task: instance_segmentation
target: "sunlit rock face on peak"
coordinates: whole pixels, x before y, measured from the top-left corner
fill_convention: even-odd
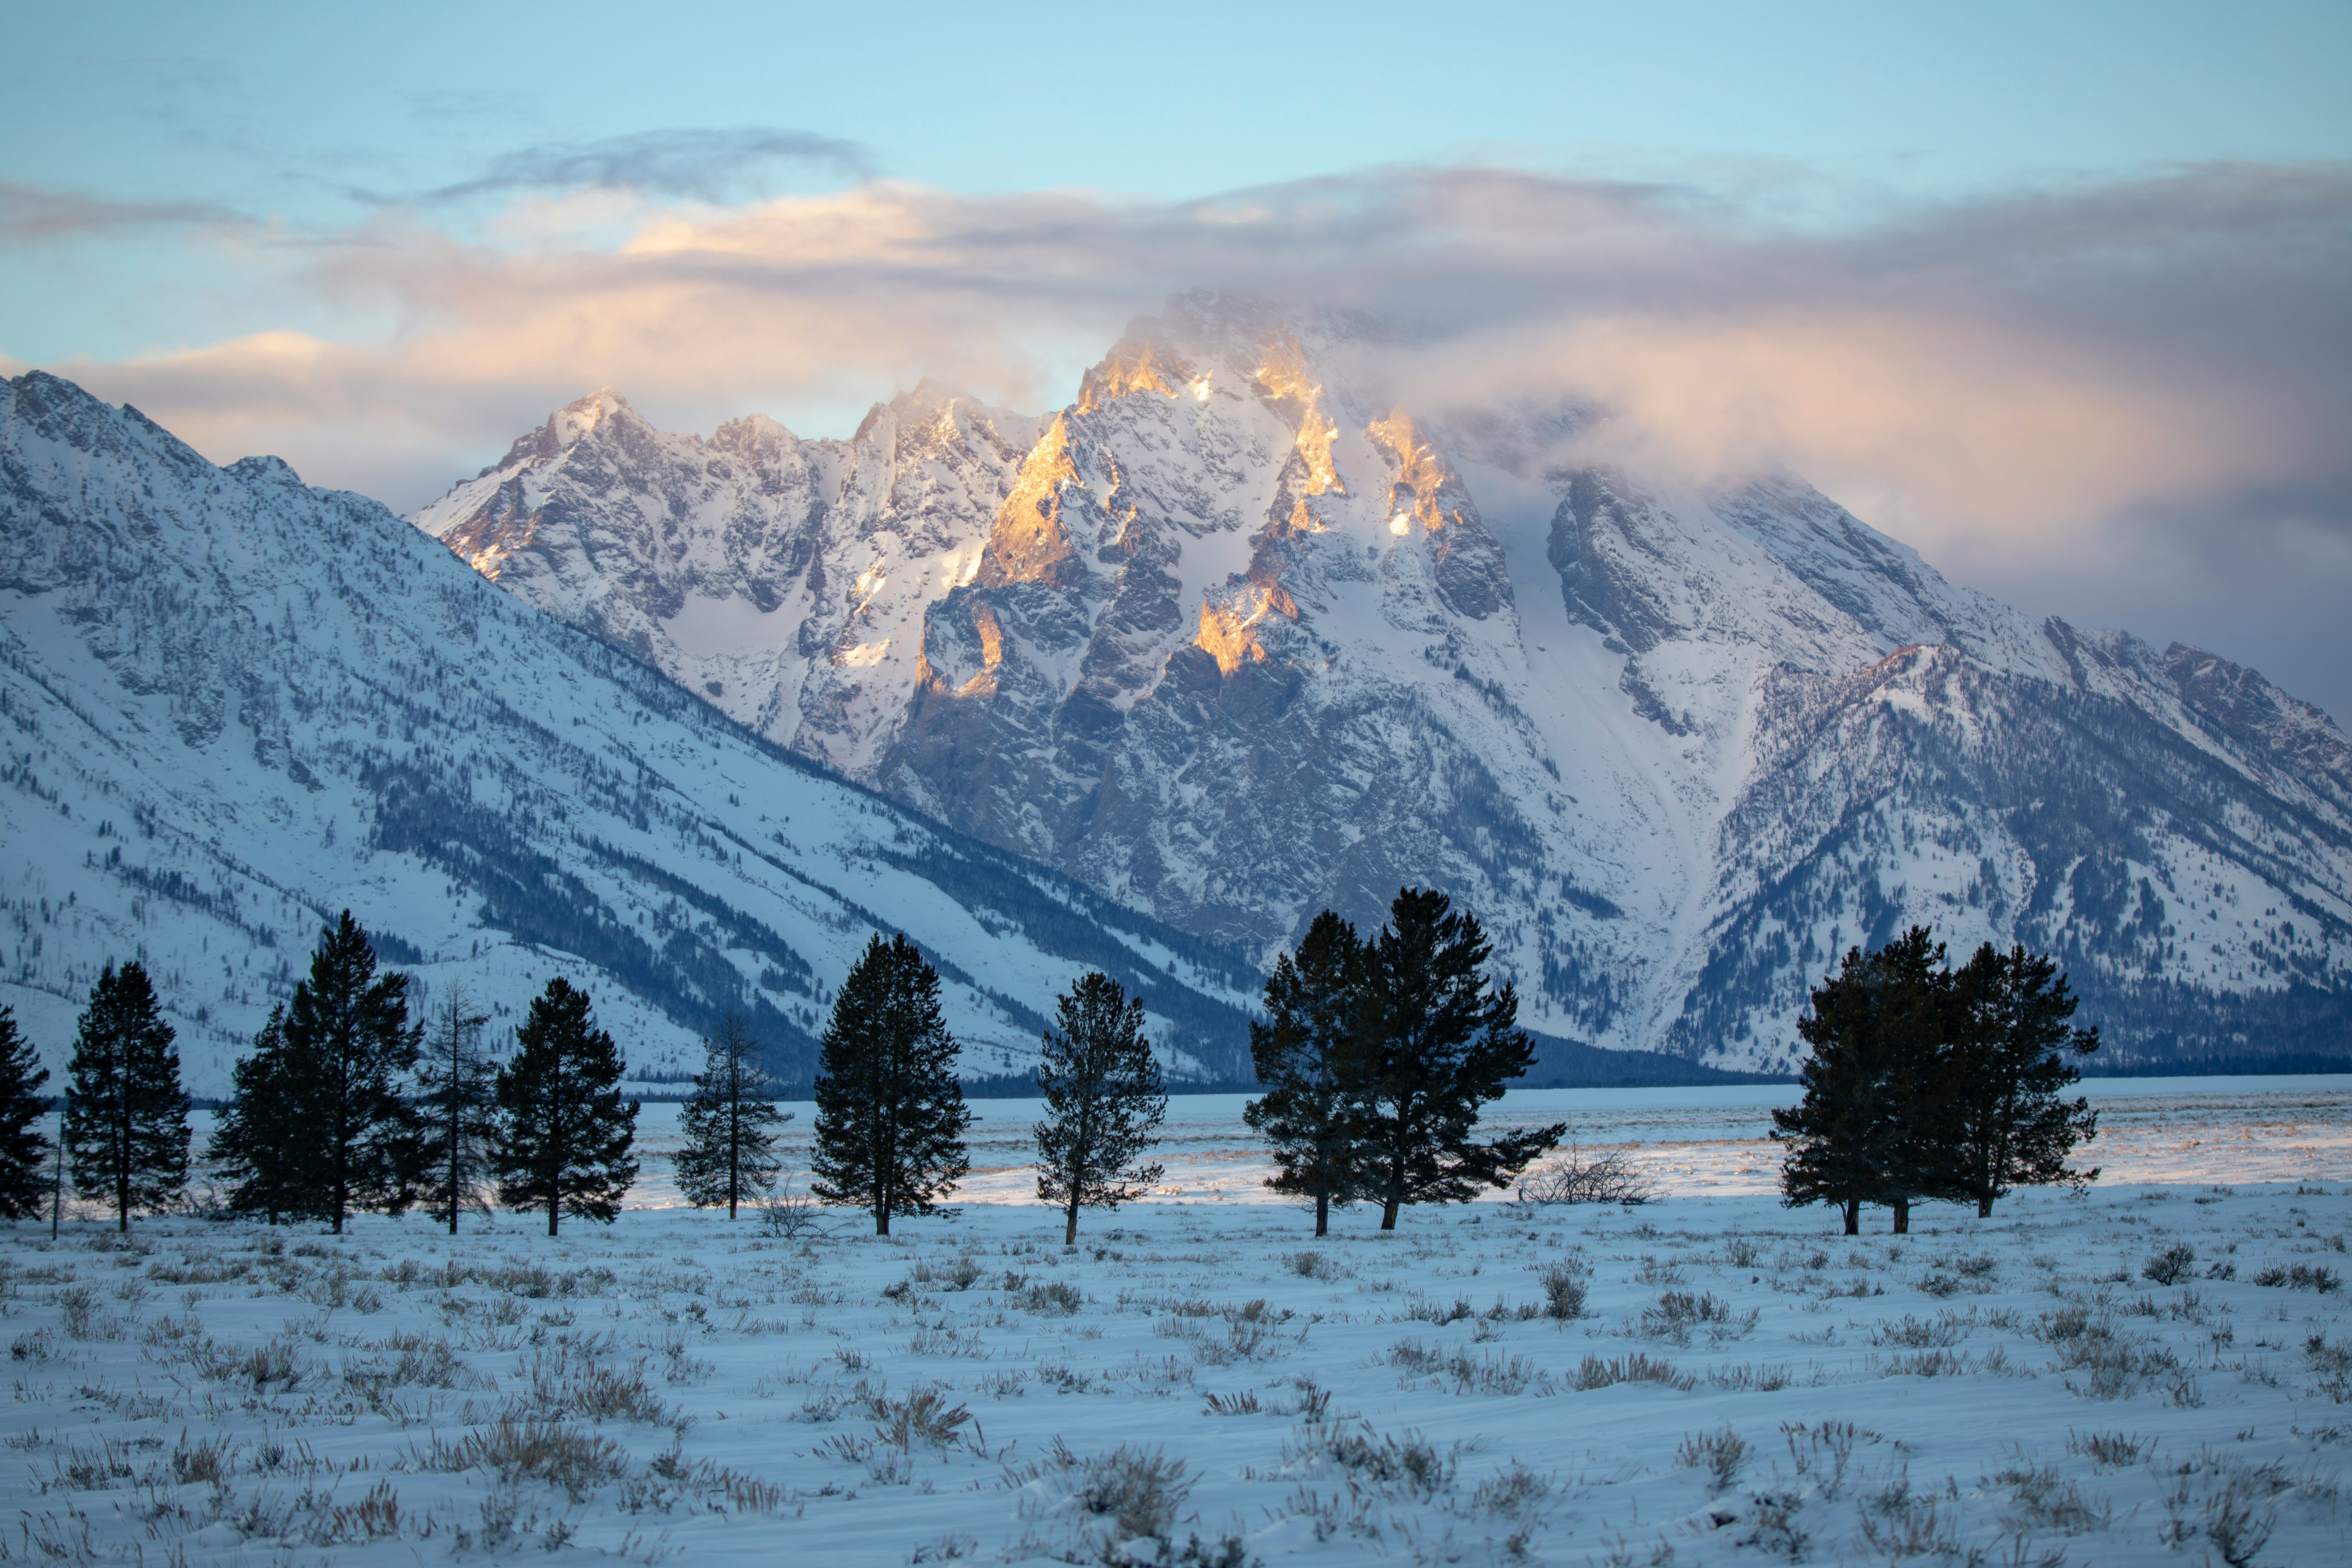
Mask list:
[[[1406,410],[1363,406],[1324,380],[1310,336],[1292,326],[1192,308],[1136,324],[1056,417],[994,521],[977,575],[942,595],[926,618],[923,680],[898,736],[872,774],[883,788],[1162,912],[1163,919],[1265,952],[1328,902],[1368,916],[1404,880],[1472,878],[1478,836],[1509,816],[1465,801],[1502,801],[1492,753],[1542,776],[1507,727],[1459,712],[1465,660],[1483,669],[1513,639],[1513,588],[1503,552],[1458,475]]]
[[[1378,324],[1195,294],[1130,327],[1058,413],[1033,420],[924,390],[878,407],[850,443],[801,442],[764,419],[730,425],[709,440],[650,434],[616,397],[587,398],[417,520],[530,603],[635,650],[777,742],[1189,931],[1270,956],[1325,906],[1373,924],[1402,884],[1444,887],[1485,920],[1531,1027],[1608,1047],[1663,1048],[1722,1065],[1785,1065],[1807,989],[1845,948],[1926,919],[1958,945],[2016,939],[2059,952],[2113,1040],[2147,1053],[2340,1047],[2352,947],[2352,760],[2326,718],[2213,656],[2030,620],[1937,572],[1792,476],[1773,473],[1709,489],[1579,460],[1575,440],[1597,416],[1581,407],[1406,408],[1350,378]]]

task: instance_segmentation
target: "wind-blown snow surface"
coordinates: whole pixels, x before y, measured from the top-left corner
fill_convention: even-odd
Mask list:
[[[1078,1249],[1061,1249],[1058,1215],[1040,1205],[981,1203],[877,1240],[853,1217],[793,1241],[708,1213],[631,1210],[609,1229],[505,1215],[452,1239],[417,1220],[362,1219],[347,1237],[188,1219],[141,1220],[127,1241],[81,1220],[55,1247],[35,1224],[0,1230],[0,1280],[16,1396],[0,1415],[13,1552],[62,1561],[434,1563],[559,1545],[643,1562],[2335,1562],[2352,1552],[2352,1318],[2342,1288],[2352,1201],[2340,1152],[2320,1182],[2255,1188],[2161,1181],[2009,1198],[1990,1221],[1927,1207],[1909,1237],[1838,1237],[1832,1215],[1780,1209],[1769,1195],[1668,1195],[1645,1208],[1412,1209],[1387,1237],[1359,1209],[1318,1243],[1296,1209],[1182,1197],[1086,1216]],[[1545,1273],[1584,1289],[1577,1317],[1551,1318]],[[2302,1090],[2340,1132],[2345,1095]]]
[[[1963,587],[1786,474],[1705,489],[1580,458],[1591,410],[1412,413],[1357,384],[1364,327],[1198,295],[1133,328],[1059,414],[1034,422],[926,389],[880,407],[851,443],[801,442],[765,420],[733,423],[709,440],[658,433],[609,392],[581,401],[415,520],[526,601],[633,650],[778,742],[1191,931],[1270,955],[1325,906],[1372,924],[1401,884],[1442,886],[1487,921],[1531,1027],[1598,1045],[1663,1049],[1729,1066],[1786,1067],[1806,991],[1847,947],[1927,920],[1960,948],[2015,939],[2059,954],[2112,1045],[2140,1054],[2343,1049],[2352,975],[2352,749],[2326,716],[2214,655],[2029,618]]]
[[[1146,996],[1173,1068],[1230,1072],[1255,975],[1202,944],[1014,857],[963,838],[764,744],[632,658],[518,604],[373,500],[307,488],[276,458],[216,468],[130,409],[110,409],[69,384],[37,373],[0,385],[0,996],[57,1069],[101,963],[142,958],[179,1031],[185,1079],[195,1093],[225,1093],[231,1061],[300,972],[320,925],[348,905],[394,962],[434,990],[463,984],[506,1026],[551,973],[586,985],[637,1072],[699,1065],[692,1037],[729,1008],[745,1014],[787,1074],[804,1073],[832,989],[873,931],[905,930],[935,958],[967,1071],[1001,1071],[1034,1060],[1041,1012],[1079,973],[1102,966]]]

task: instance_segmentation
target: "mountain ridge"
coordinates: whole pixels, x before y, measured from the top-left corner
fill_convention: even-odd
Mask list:
[[[486,475],[531,499],[533,540],[506,558],[500,585],[552,615],[627,645],[782,745],[1188,931],[1265,958],[1326,905],[1370,924],[1401,883],[1444,886],[1486,919],[1535,1028],[1592,1045],[1659,1049],[1723,1067],[1783,1068],[1804,990],[1843,946],[1923,918],[1964,942],[2021,939],[2059,953],[2124,1052],[2241,1053],[2270,1030],[2282,1048],[2341,1048],[2335,998],[2352,984],[2352,754],[2327,717],[2216,655],[2037,621],[1962,586],[1789,473],[1701,488],[1580,459],[1573,442],[1606,416],[1586,408],[1410,411],[1349,380],[1364,327],[1197,295],[1130,327],[1062,410],[1033,419],[957,401],[902,462],[882,404],[850,443],[801,444],[832,488],[720,482],[686,438],[635,433],[636,455],[583,441]],[[474,526],[472,492],[455,491],[413,521],[445,538]],[[747,529],[761,542],[759,571],[720,565]],[[595,569],[600,550],[643,575]],[[928,505],[900,500],[902,468]]]
[[[678,1070],[721,1011],[747,1014],[787,1079],[806,1082],[825,999],[870,931],[908,931],[939,965],[969,1071],[999,1072],[1034,1058],[1043,997],[1098,965],[1144,996],[1171,1071],[1219,1077],[1234,1071],[1257,978],[1246,963],[1054,873],[912,814],[824,766],[761,742],[625,650],[539,615],[366,497],[309,488],[276,458],[215,467],[131,408],[110,409],[71,384],[36,371],[0,384],[0,810],[11,852],[0,892],[10,937],[0,991],[55,1065],[100,963],[142,956],[157,978],[195,1091],[214,1094],[323,921],[348,905],[426,991],[464,983],[503,1020],[558,970],[589,985],[635,1068]]]

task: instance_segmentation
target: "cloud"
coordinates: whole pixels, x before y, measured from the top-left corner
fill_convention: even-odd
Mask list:
[[[205,202],[123,202],[7,182],[0,182],[0,246],[20,246],[80,238],[120,236],[133,231],[204,225],[242,225],[249,221],[232,209]]]
[[[500,156],[478,175],[430,192],[425,200],[439,202],[525,191],[580,189],[624,190],[650,196],[718,202],[738,197],[772,177],[779,164],[798,164],[840,179],[865,179],[874,172],[866,151],[856,143],[802,132],[756,127],[662,129],[582,143],[549,143],[520,149]]]
[[[1838,228],[1693,185],[1577,180],[1493,168],[1384,168],[1171,204],[1076,190],[973,195],[870,178],[835,191],[723,205],[712,199],[741,156],[772,157],[757,132],[519,153],[469,188],[513,193],[504,219],[468,237],[411,207],[308,244],[251,251],[313,315],[397,325],[334,338],[268,331],[136,362],[53,366],[140,405],[218,458],[274,447],[310,475],[416,505],[580,391],[612,384],[674,427],[757,409],[854,408],[927,374],[1020,407],[1056,406],[1075,393],[1075,373],[1165,295],[1204,286],[1374,315],[1396,328],[1362,350],[1361,374],[1423,407],[1511,398],[1572,397],[1609,407],[1612,451],[1705,475],[1787,464],[1897,535],[2013,592],[2041,561],[2077,586],[2096,586],[2098,563],[2139,549],[2192,594],[2202,559],[2338,562],[2352,522],[2352,167],[2208,166],[1893,211]]]

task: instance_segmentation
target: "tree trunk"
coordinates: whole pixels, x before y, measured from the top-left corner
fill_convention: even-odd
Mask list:
[[[1401,1205],[1398,1199],[1392,1196],[1384,1201],[1382,1218],[1379,1228],[1383,1231],[1394,1231]]]
[[[1892,1234],[1907,1234],[1910,1215],[1910,1200],[1906,1197],[1898,1197],[1893,1201],[1893,1216]]]
[[[1978,1201],[1978,1218],[1989,1218],[1991,1215],[1995,1200],[1993,1196],[1987,1194],[1979,1194]]]
[[[556,1237],[559,1232],[560,1198],[551,1194],[549,1211],[548,1232],[549,1237]]]
[[[1317,1196],[1315,1235],[1318,1238],[1326,1237],[1328,1233],[1329,1201],[1328,1193],[1318,1193]]]
[[[1066,1209],[1065,1247],[1076,1247],[1079,1205],[1076,1188],[1074,1182]]]
[[[877,1204],[875,1213],[877,1229],[876,1235],[887,1237],[889,1233],[889,1211],[887,1204]]]
[[[1850,1236],[1860,1235],[1859,1223],[1861,1201],[1858,1197],[1849,1197],[1843,1205],[1843,1234]]]

